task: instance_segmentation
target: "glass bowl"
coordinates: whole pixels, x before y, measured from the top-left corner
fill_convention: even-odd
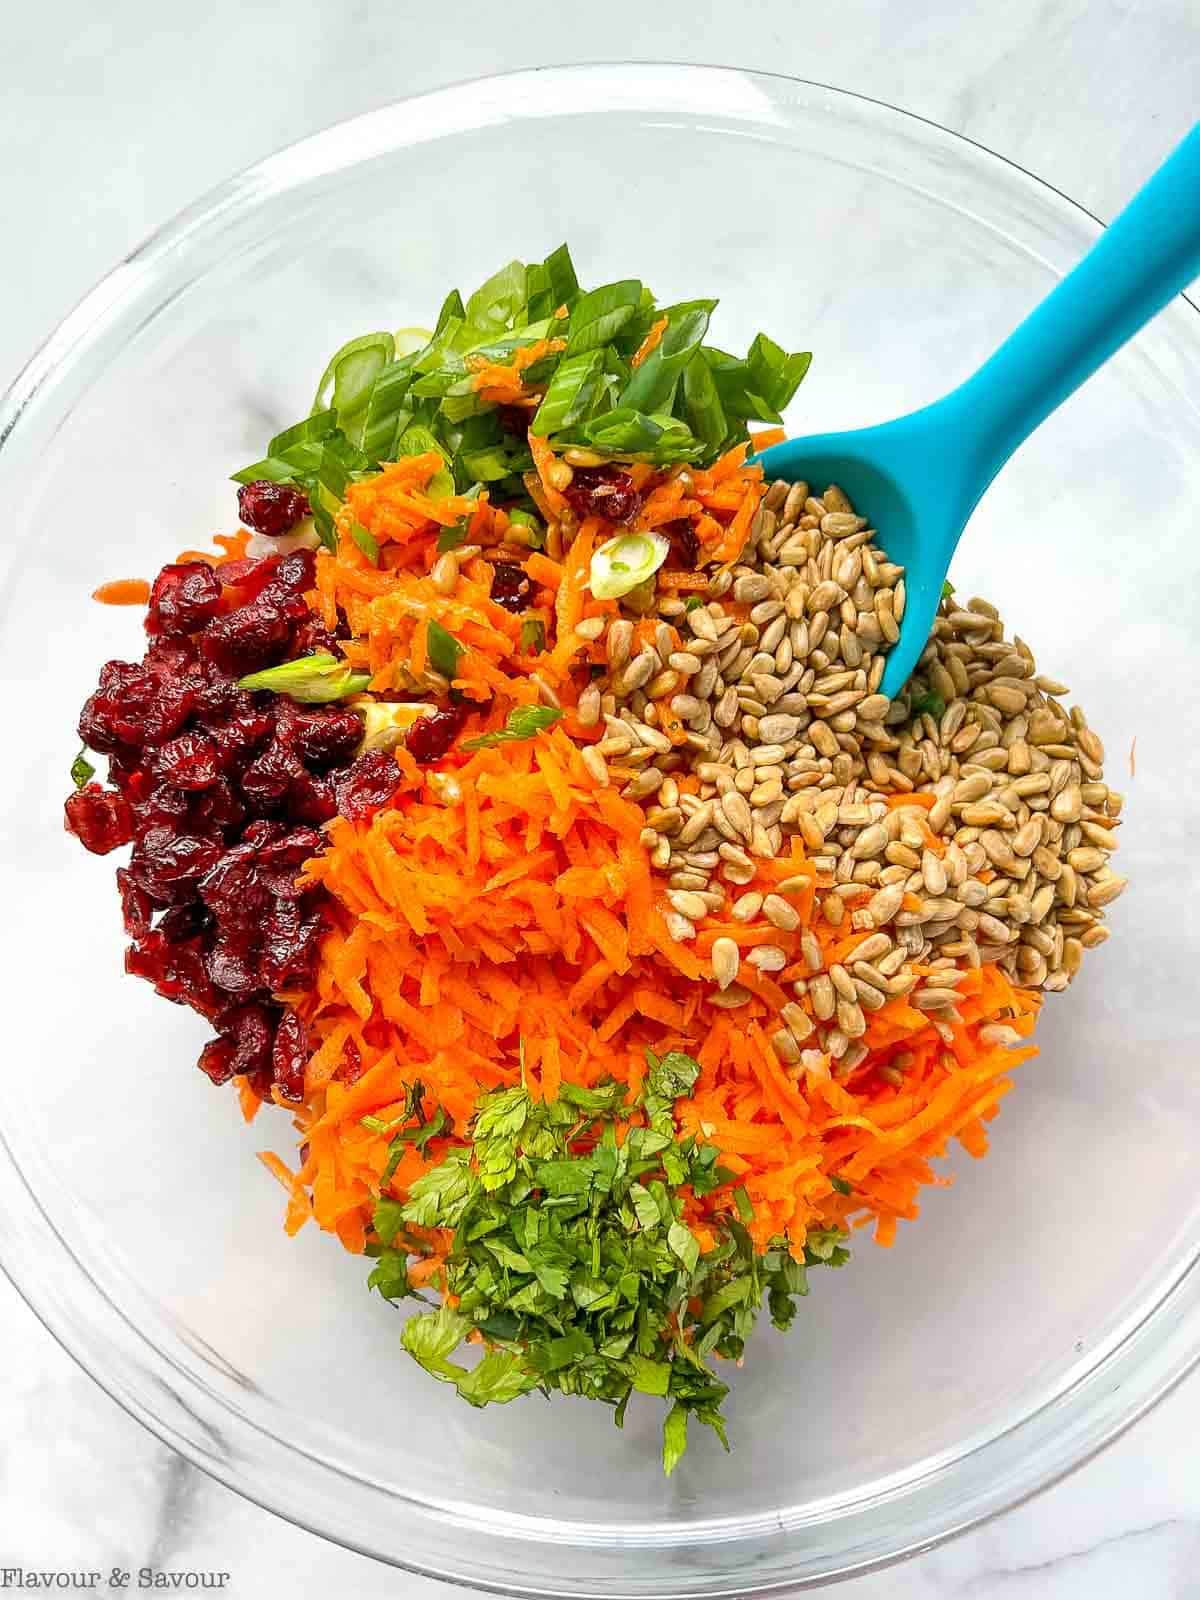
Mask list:
[[[108,1391],[160,1436],[231,1487],[305,1527],[399,1566],[525,1595],[746,1596],[842,1576],[926,1546],[1014,1503],[1086,1458],[1182,1376],[1200,1343],[1197,1021],[1200,861],[1192,836],[1200,778],[1193,697],[1200,490],[1200,319],[1184,300],[1172,306],[1023,448],[980,506],[954,567],[964,591],[985,593],[1075,693],[1109,742],[1109,778],[1118,785],[1139,739],[1121,858],[1134,883],[1072,992],[1047,1004],[1037,1061],[1004,1105],[988,1161],[953,1160],[954,1190],[928,1190],[922,1219],[888,1252],[862,1238],[849,1270],[819,1276],[792,1335],[762,1334],[734,1385],[731,1456],[700,1438],[669,1482],[659,1473],[656,1408],[633,1406],[623,1435],[601,1408],[537,1399],[474,1413],[402,1356],[396,1313],[364,1289],[365,1267],[311,1227],[290,1243],[281,1231],[282,1194],[253,1155],[265,1145],[290,1152],[290,1127],[268,1112],[250,1129],[193,1066],[204,1025],[124,976],[111,864],[88,860],[61,832],[76,712],[103,659],[139,650],[138,615],[88,603],[99,580],[142,573],[236,521],[230,473],[303,408],[327,354],[349,334],[426,319],[452,282],[470,288],[507,256],[539,257],[566,237],[589,281],[639,273],[666,299],[718,293],[717,340],[735,348],[760,328],[817,358],[788,419],[794,432],[872,423],[929,401],[971,369],[1093,241],[1099,224],[1057,193],[978,147],[888,107],[820,86],[738,71],[644,64],[542,70],[450,88],[364,116],[271,157],[179,216],[114,271],[61,326],[8,393],[1,420],[5,591],[7,916],[8,1046],[0,1093],[3,1262],[39,1316]]]

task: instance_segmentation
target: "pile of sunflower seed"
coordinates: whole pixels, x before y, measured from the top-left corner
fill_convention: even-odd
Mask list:
[[[707,917],[773,930],[777,937],[749,948],[744,959],[765,973],[805,964],[773,1040],[784,1060],[809,1066],[827,1053],[843,1076],[865,1059],[866,1014],[905,994],[949,1043],[959,985],[969,968],[993,961],[1019,986],[1053,992],[1067,988],[1086,950],[1108,938],[1102,912],[1127,883],[1110,868],[1123,799],[1103,782],[1103,746],[1079,708],[1063,708],[1066,686],[1039,673],[1027,643],[1006,639],[996,608],[977,597],[962,605],[946,596],[911,682],[892,702],[880,692],[887,648],[896,641],[905,606],[904,574],[836,485],[815,497],[807,484],[778,481],[768,489],[738,564],[713,576],[705,595],[686,602],[666,591],[655,596],[655,643],[638,646],[631,617],[590,618],[585,636],[603,639],[607,670],[583,692],[580,721],[606,730],[588,760],[599,779],[617,782],[646,812],[642,841],[663,878],[668,926],[676,940],[692,940]],[[845,962],[825,969],[819,940],[804,928],[793,898],[810,882],[799,874],[759,891],[757,861],[789,853],[793,833],[819,874],[815,917],[862,938]],[[737,981],[743,957],[737,940],[723,935],[712,944],[713,1004],[736,1008],[751,997]],[[666,705],[686,727],[686,742],[675,745],[659,726]],[[994,1042],[1016,1042],[1014,1030],[994,1024]],[[691,771],[699,793],[681,791],[679,778]],[[895,803],[911,792],[926,795],[926,803]]]

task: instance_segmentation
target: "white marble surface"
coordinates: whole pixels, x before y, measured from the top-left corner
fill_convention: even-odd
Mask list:
[[[44,0],[36,7],[8,8],[0,57],[0,213],[7,219],[0,321],[0,374],[7,376],[95,278],[162,218],[231,171],[308,132],[401,94],[490,70],[579,58],[661,57],[771,68],[855,88],[939,120],[1036,171],[1107,217],[1195,119],[1200,78],[1200,7],[1195,0],[950,0],[750,0],[718,10],[664,0],[651,13],[642,0],[609,0],[578,27],[564,28],[568,7],[545,0],[435,7],[399,3],[223,0],[188,9],[144,0]],[[130,1421],[60,1351],[4,1282],[0,1282],[0,1339],[7,1354],[0,1386],[0,1568],[157,1567],[231,1572],[225,1592],[240,1599],[390,1595],[432,1600],[452,1592],[340,1550],[273,1518],[203,1477]],[[900,1568],[854,1581],[837,1592],[848,1600],[1121,1600],[1200,1600],[1200,1380],[1192,1379],[1104,1455],[1026,1507]]]

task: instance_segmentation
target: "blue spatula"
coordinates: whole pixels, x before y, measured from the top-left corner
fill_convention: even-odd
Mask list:
[[[769,449],[760,457],[768,478],[806,479],[817,494],[827,483],[838,482],[861,515],[869,516],[889,557],[905,566],[907,600],[899,639],[890,652],[881,688],[893,696],[908,678],[927,639],[950,562],[971,513],[997,472],[1029,434],[1101,365],[1200,272],[1200,129],[1197,125],[1086,255],[973,376],[938,402],[896,420],[856,431],[796,438]]]

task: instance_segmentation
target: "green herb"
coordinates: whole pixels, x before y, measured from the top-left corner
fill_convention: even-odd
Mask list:
[[[534,738],[561,718],[563,712],[556,708],[540,706],[519,706],[508,712],[504,728],[462,742],[461,749],[469,751],[490,748],[503,744],[528,740]],[[524,632],[521,640],[524,647]]]
[[[436,620],[431,618],[427,621],[427,653],[430,664],[445,677],[452,680],[457,674],[459,660],[465,652],[465,647]]]
[[[690,612],[699,608],[707,603],[704,598],[697,594],[692,594],[685,603],[685,612]]]
[[[928,714],[936,721],[940,719],[946,710],[946,703],[943,697],[933,689],[923,695],[915,697],[910,703],[910,714],[914,717],[924,714]]]
[[[234,475],[239,483],[264,478],[292,484],[308,495],[318,536],[333,549],[334,521],[347,485],[403,455],[437,451],[445,463],[428,488],[435,497],[467,492],[475,483],[493,486],[495,504],[524,495],[523,474],[532,468],[526,441],[503,428],[496,407],[479,398],[468,357],[508,361],[516,351],[546,337],[564,337],[567,348],[527,369],[527,381],[543,394],[532,427],[559,448],[580,444],[610,457],[664,464],[685,461],[708,462],[748,437],[748,421],[777,422],[808,369],[808,354],[789,353],[759,333],[743,359],[704,343],[716,301],[695,299],[660,308],[650,290],[634,277],[582,290],[565,244],[537,263],[509,262],[464,301],[457,289],[446,295],[432,332],[418,328],[365,333],[337,349],[321,376],[311,414],[273,437],[263,457]],[[635,370],[631,359],[656,321],[667,320],[659,344]]]
[[[836,1175],[831,1175],[829,1180],[832,1186],[836,1191],[844,1196],[848,1196],[854,1193],[853,1186],[846,1180]]]
[[[400,1117],[389,1124],[374,1116],[366,1116],[361,1119],[363,1126],[390,1138],[389,1155],[379,1181],[381,1189],[385,1189],[395,1172],[409,1143],[422,1154],[431,1139],[452,1133],[453,1125],[444,1108],[438,1105],[430,1118],[425,1117],[423,1106],[425,1090],[421,1080],[416,1080],[408,1089],[404,1111]],[[381,1200],[375,1209],[375,1227],[381,1238],[390,1243],[399,1223],[399,1211],[395,1223],[386,1236],[380,1220],[380,1207],[396,1205],[393,1201]],[[412,1121],[414,1126],[404,1126]]]
[[[943,582],[941,593],[941,599],[950,598],[955,592],[955,587],[948,579]]]
[[[691,1092],[701,1069],[689,1055],[674,1051],[648,1058],[640,1100],[627,1104],[627,1086],[610,1081],[586,1089],[566,1083],[555,1102],[534,1101],[522,1084],[491,1091],[479,1100],[466,1144],[458,1145],[413,1185],[405,1202],[383,1199],[376,1205],[371,1285],[391,1300],[415,1293],[398,1271],[398,1257],[423,1248],[410,1229],[451,1228],[454,1240],[445,1262],[448,1294],[456,1304],[410,1316],[403,1333],[404,1348],[435,1377],[454,1386],[470,1404],[505,1403],[534,1388],[600,1400],[612,1406],[618,1427],[634,1391],[668,1402],[663,1435],[663,1471],[672,1472],[684,1452],[691,1417],[711,1427],[728,1449],[720,1407],[728,1388],[707,1365],[711,1354],[738,1360],[765,1298],[775,1326],[787,1327],[807,1290],[806,1265],[839,1265],[847,1257],[840,1229],[815,1230],[802,1263],[780,1241],[760,1255],[745,1227],[754,1215],[744,1190],[718,1166],[716,1148],[675,1134],[674,1102]],[[714,1213],[717,1243],[705,1252],[684,1220],[684,1190],[705,1193],[727,1184],[735,1210]],[[488,1353],[470,1372],[450,1358],[475,1331],[484,1335]],[[420,1085],[413,1085],[402,1121],[427,1126]]]
[[[83,745],[69,768],[71,778],[77,791],[83,789],[95,775],[95,768],[87,758],[87,747]]]
[[[380,554],[378,545],[369,531],[355,520],[350,526],[350,534],[353,541],[366,558],[373,566],[378,567]]]
[[[540,654],[546,649],[546,634],[544,622],[538,617],[527,617],[522,621],[519,639],[519,651],[524,654]]]
[[[298,702],[316,704],[325,703],[361,693],[369,686],[370,673],[355,672],[345,660],[320,652],[239,678],[238,687],[248,690],[265,690],[285,695]]]

